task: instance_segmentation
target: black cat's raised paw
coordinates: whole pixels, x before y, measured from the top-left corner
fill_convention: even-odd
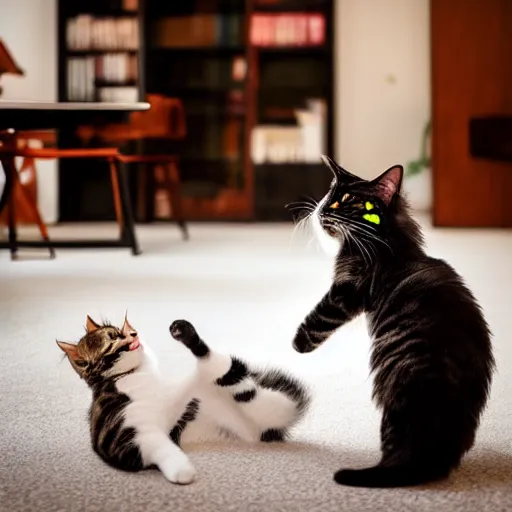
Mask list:
[[[199,336],[196,330],[192,324],[185,320],[176,320],[171,325],[169,329],[171,334],[174,339],[184,344],[188,348],[189,348],[196,357],[204,357],[208,355],[209,349],[202,339]]]
[[[312,343],[310,338],[305,328],[301,325],[298,329],[295,337],[292,344],[295,351],[302,353],[307,353],[313,351],[316,347],[316,345]]]

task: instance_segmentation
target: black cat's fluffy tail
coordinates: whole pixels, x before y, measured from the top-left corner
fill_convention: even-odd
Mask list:
[[[403,465],[389,466],[377,465],[377,466],[359,470],[349,469],[343,469],[334,474],[334,479],[338,484],[355,487],[382,488],[387,488],[413,486],[420,485],[439,480],[447,477],[451,469],[441,468],[433,468],[428,466],[410,465]]]

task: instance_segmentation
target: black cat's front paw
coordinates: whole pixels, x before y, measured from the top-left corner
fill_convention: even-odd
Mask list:
[[[297,352],[302,353],[307,353],[312,351],[317,347],[312,341],[308,333],[302,324],[298,329],[293,342],[293,347]]]
[[[209,351],[207,346],[199,336],[196,330],[192,324],[185,320],[176,320],[171,325],[169,329],[171,334],[174,339],[184,344],[195,356],[200,358],[208,355]]]

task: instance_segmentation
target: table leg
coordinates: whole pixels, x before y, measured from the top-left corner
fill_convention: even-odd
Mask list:
[[[16,214],[16,202],[14,190],[15,176],[16,171],[15,167],[14,156],[7,153],[1,160],[6,177],[6,183],[7,197],[6,201],[8,210],[8,231],[9,249],[11,253],[11,259],[16,259],[18,250],[17,243]]]
[[[5,177],[5,182],[3,191],[0,197],[0,216],[7,205],[11,194],[13,185],[12,182],[12,177],[10,173],[6,169],[4,162],[5,157],[0,159]]]
[[[172,161],[167,164],[166,173],[166,183],[170,201],[172,205],[173,215],[176,220],[178,225],[182,232],[183,240],[188,240],[189,238],[188,228],[185,219],[182,205],[181,182],[179,172],[175,161]]]
[[[123,225],[123,231],[121,235],[122,239],[131,247],[133,255],[138,255],[142,252],[139,247],[135,232],[134,223],[134,217],[131,204],[126,167],[122,162],[118,162],[117,169],[119,180],[121,196],[121,204],[123,212],[123,216],[124,220]]]

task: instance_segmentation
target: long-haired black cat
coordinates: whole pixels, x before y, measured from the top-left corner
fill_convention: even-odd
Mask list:
[[[333,478],[340,484],[363,487],[392,487],[417,485],[447,477],[473,445],[481,414],[489,395],[494,363],[489,329],[478,303],[455,270],[443,260],[431,258],[424,251],[421,230],[411,217],[405,199],[399,194],[404,168],[395,165],[373,181],[366,181],[346,171],[328,157],[322,159],[335,175],[332,186],[321,202],[310,210],[310,216],[322,233],[338,246],[332,286],[298,328],[293,344],[296,351],[303,353],[316,349],[339,327],[361,313],[366,313],[371,337],[373,341],[370,367],[374,375],[373,399],[382,410],[381,435],[382,458],[376,466],[364,469],[341,469]]]

